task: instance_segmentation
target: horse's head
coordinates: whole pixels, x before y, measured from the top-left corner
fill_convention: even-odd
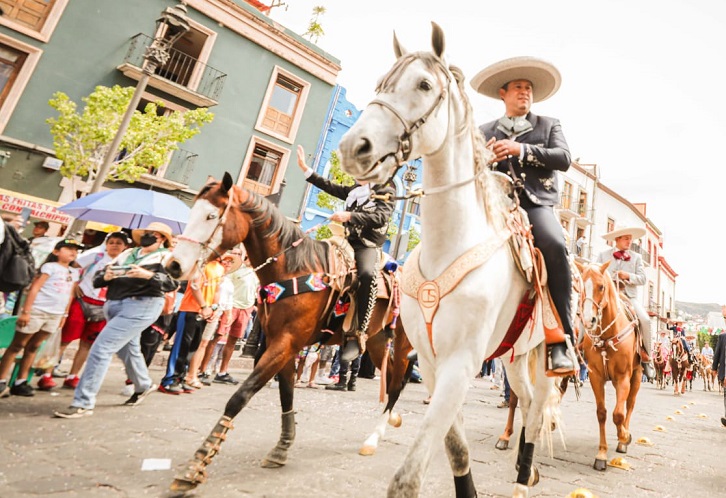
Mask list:
[[[203,264],[206,260],[221,256],[224,252],[240,242],[232,238],[241,236],[243,240],[246,235],[246,227],[235,224],[235,228],[245,233],[227,234],[225,229],[231,218],[228,214],[234,201],[234,183],[232,177],[226,171],[222,181],[210,181],[201,189],[195,200],[190,213],[189,220],[183,233],[178,238],[172,254],[172,258],[167,265],[167,270],[174,278],[187,277],[198,262]]]
[[[449,67],[444,60],[444,33],[437,24],[433,23],[432,41],[433,51],[408,53],[402,48],[394,33],[394,50],[397,60],[391,69],[380,81],[377,88],[377,96],[367,107],[353,127],[346,133],[340,143],[341,165],[344,170],[358,179],[375,183],[383,183],[394,176],[399,167],[409,159],[433,155],[440,151],[450,134],[464,132],[469,120],[473,124],[470,105],[463,88],[463,76],[457,68]]]
[[[584,288],[581,294],[580,308],[583,324],[588,332],[593,332],[599,327],[603,327],[603,315],[609,306],[617,310],[618,302],[617,304],[618,296],[613,282],[607,270],[610,263],[609,261],[601,265],[592,264],[588,265],[576,264],[581,273]]]

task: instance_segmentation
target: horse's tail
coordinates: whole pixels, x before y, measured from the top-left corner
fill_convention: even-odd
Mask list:
[[[555,427],[559,435],[562,446],[566,449],[560,406],[562,396],[562,392],[554,378],[547,378],[551,388],[549,393],[543,404],[542,411],[543,421],[540,436],[545,442],[548,450],[549,457],[553,458],[553,445],[552,434]],[[532,384],[536,385],[537,374],[543,374],[543,366],[538,363],[539,348],[536,348],[529,352],[528,363],[529,374]]]

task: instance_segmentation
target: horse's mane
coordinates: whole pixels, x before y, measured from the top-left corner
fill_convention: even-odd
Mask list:
[[[328,245],[310,238],[294,223],[285,217],[273,203],[256,193],[249,191],[247,199],[239,205],[239,210],[250,214],[252,218],[252,225],[256,227],[262,226],[269,221],[269,225],[264,229],[263,236],[267,238],[276,236],[282,249],[291,248],[293,243],[302,240],[296,248],[288,250],[285,255],[287,273],[295,273],[301,271],[313,271],[320,270],[327,271],[328,262],[327,251]]]
[[[281,249],[288,249],[297,241],[302,240],[295,248],[289,250],[285,253],[286,269],[287,273],[296,273],[302,271],[328,271],[328,245],[312,239],[305,234],[297,225],[285,217],[273,203],[258,194],[245,189],[244,190],[248,195],[237,207],[241,212],[249,214],[252,219],[252,226],[257,228],[269,222],[262,234],[265,238],[277,237]],[[202,196],[211,189],[213,184],[208,184],[200,190],[198,197]]]

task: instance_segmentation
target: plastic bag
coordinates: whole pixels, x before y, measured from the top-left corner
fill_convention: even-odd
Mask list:
[[[61,331],[59,330],[53,334],[42,344],[37,353],[33,364],[33,368],[42,370],[46,370],[52,368],[57,364],[60,357]]]

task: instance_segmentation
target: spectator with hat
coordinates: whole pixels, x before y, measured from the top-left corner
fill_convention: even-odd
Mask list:
[[[101,331],[105,327],[106,321],[103,311],[108,287],[95,288],[93,284],[94,277],[97,270],[103,268],[122,253],[130,245],[130,241],[124,232],[113,232],[107,235],[104,246],[86,251],[78,258],[77,262],[81,269],[81,278],[74,290],[74,296],[69,309],[69,315],[62,330],[61,343],[61,356],[69,343],[80,339],[79,347],[74,357],[71,369],[63,383],[63,387],[73,389],[79,384],[79,374],[88,356],[91,346]],[[54,368],[54,375],[60,374]]]
[[[62,328],[68,314],[73,288],[79,277],[79,271],[71,266],[83,245],[72,239],[64,239],[56,243],[52,252],[41,266],[29,289],[16,323],[16,331],[11,344],[6,350],[0,362],[0,397],[5,397],[9,395],[34,396],[33,388],[26,381],[37,352],[41,344]],[[13,385],[9,386],[8,377],[14,365],[15,358],[22,350],[23,354],[18,376]],[[56,385],[49,374],[44,374],[39,380],[38,387],[42,390],[49,390]]]
[[[135,391],[124,405],[137,406],[155,387],[149,375],[148,369],[140,350],[140,334],[157,319],[163,309],[165,292],[176,289],[178,283],[165,271],[165,266],[171,256],[172,233],[170,227],[161,222],[152,222],[144,229],[132,231],[132,238],[140,247],[127,249],[102,269],[96,272],[93,283],[96,288],[108,287],[104,309],[107,323],[91,347],[85,369],[75,390],[73,401],[68,409],[56,411],[54,415],[61,418],[78,418],[93,414],[97,396],[109,367],[113,355],[118,354],[125,366],[127,376],[133,382]]]
[[[49,222],[40,220],[35,222],[32,230],[32,236],[28,240],[32,241],[37,238],[45,237],[47,232],[50,227]]]
[[[559,120],[551,117],[539,116],[530,111],[532,104],[546,100],[556,93],[561,83],[560,73],[551,63],[534,57],[515,57],[495,63],[482,70],[472,79],[471,84],[476,91],[488,97],[502,101],[505,107],[503,116],[481,126],[480,131],[487,141],[487,147],[495,154],[496,170],[511,176],[514,182],[523,186],[518,193],[519,204],[528,214],[535,246],[541,251],[547,269],[549,293],[563,326],[546,330],[545,339],[549,355],[548,370],[558,374],[573,374],[577,371],[573,350],[569,355],[565,334],[574,342],[571,302],[571,273],[567,247],[561,226],[552,207],[559,202],[558,183],[558,171],[567,171],[571,163],[570,152]]]

